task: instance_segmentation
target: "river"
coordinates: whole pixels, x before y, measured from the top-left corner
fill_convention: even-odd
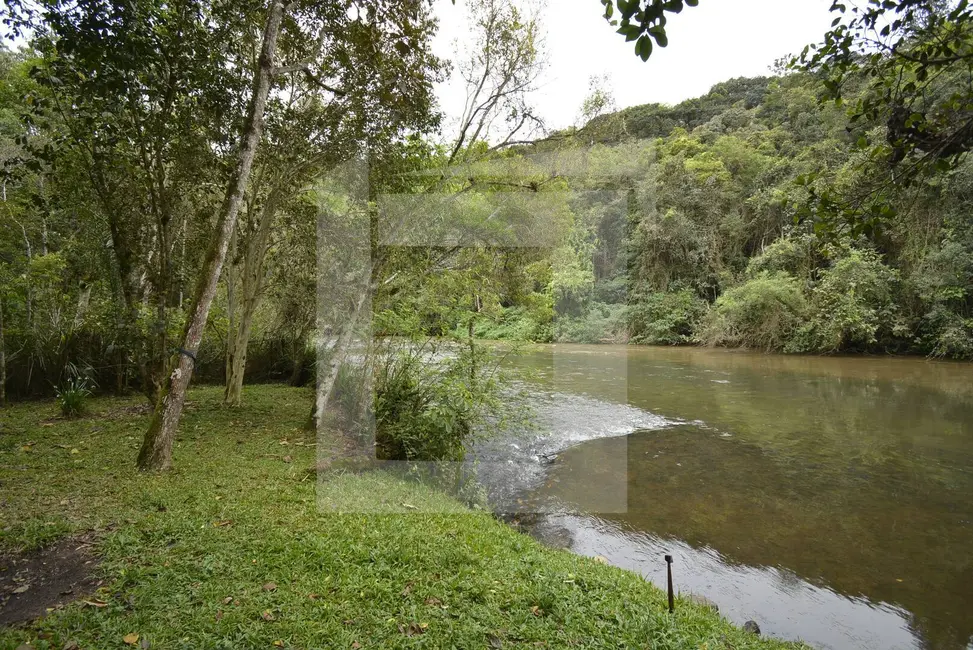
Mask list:
[[[963,650],[973,648],[973,365],[902,358],[792,357],[690,348],[556,345],[531,347],[509,359],[510,366],[527,377],[538,430],[516,433],[480,446],[481,476],[498,510],[544,513],[525,519],[540,539],[641,573],[660,586],[665,585],[664,553],[673,554],[676,590],[707,596],[734,623],[755,619],[766,635],[806,642],[818,648],[877,650],[908,648]]]

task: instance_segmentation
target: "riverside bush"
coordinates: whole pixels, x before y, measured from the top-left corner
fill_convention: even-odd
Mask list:
[[[784,272],[769,273],[765,271],[741,285],[730,289],[717,300],[712,319],[703,336],[707,344],[749,348],[770,351],[781,351],[788,344],[790,337],[798,328],[807,310],[807,304],[796,279]]]
[[[880,255],[873,251],[848,248],[831,267],[822,272],[820,281],[812,291],[809,320],[801,327],[788,347],[789,351],[829,353],[845,349],[866,349],[878,343],[880,339],[902,334],[899,311],[893,298],[898,282],[898,273],[884,264]]]
[[[490,435],[518,413],[526,412],[520,407],[522,401],[514,392],[504,372],[498,366],[500,358],[481,346],[446,347],[429,342],[386,350],[378,355],[374,364],[374,400],[376,455],[383,460],[438,461],[462,461],[468,447],[477,437]]]
[[[651,293],[646,296],[640,296],[630,308],[629,315],[629,324],[633,342],[642,344],[669,345],[691,344],[697,341],[696,334],[708,311],[708,305],[691,290],[686,289],[671,293]]]

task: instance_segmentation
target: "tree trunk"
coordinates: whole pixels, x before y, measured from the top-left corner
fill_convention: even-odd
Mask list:
[[[364,287],[341,331],[337,340],[330,350],[331,354],[326,365],[320,363],[324,350],[319,347],[319,365],[315,404],[312,416],[312,422],[315,428],[322,422],[340,369],[346,357],[349,346],[361,312],[370,293],[370,287]]]
[[[203,263],[198,285],[185,324],[182,349],[168,362],[172,369],[158,399],[153,417],[136,463],[141,470],[164,470],[171,467],[173,443],[193,370],[193,360],[198,350],[240,208],[257,148],[261,138],[263,117],[273,75],[274,58],[284,11],[283,0],[271,0],[262,40],[261,52],[254,76],[252,99],[242,134],[237,165],[229,184],[216,226],[214,239]]]
[[[6,383],[7,379],[6,364],[5,329],[4,328],[4,301],[0,298],[0,407],[6,407]]]
[[[269,246],[271,229],[281,198],[281,193],[275,190],[270,193],[260,213],[260,221],[253,239],[245,245],[244,254],[241,291],[242,295],[237,301],[240,308],[230,326],[228,341],[226,383],[224,403],[229,406],[240,406],[242,402],[242,395],[248,347],[254,317],[263,294],[265,280],[264,267]]]
[[[304,365],[304,359],[303,348],[299,349],[296,344],[292,346],[293,354],[291,375],[288,381],[288,385],[294,387],[300,386],[303,375]]]
[[[240,264],[236,252],[238,246],[239,232],[235,230],[230,241],[228,254],[231,258],[224,272],[224,277],[226,284],[227,316],[227,332],[225,360],[224,382],[228,389],[236,362],[236,342],[238,301],[237,297],[240,272],[239,268]]]

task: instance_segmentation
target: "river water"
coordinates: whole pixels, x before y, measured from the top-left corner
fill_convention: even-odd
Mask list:
[[[664,553],[671,553],[677,590],[707,596],[734,623],[755,619],[766,635],[806,642],[821,649],[973,649],[973,365],[902,358],[827,358],[774,356],[707,349],[556,345],[531,347],[508,362],[527,379],[538,430],[512,433],[478,449],[484,481],[498,510],[543,512],[530,519],[534,534],[545,540],[641,573],[660,586],[665,585]]]

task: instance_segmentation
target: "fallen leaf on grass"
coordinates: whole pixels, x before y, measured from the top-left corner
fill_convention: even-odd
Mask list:
[[[405,597],[408,596],[411,592],[414,584],[413,582],[409,582],[401,592],[401,596]]]
[[[94,607],[101,608],[107,607],[107,603],[99,600],[83,600],[82,603],[86,605]]]
[[[416,506],[406,503],[402,503],[401,505],[407,509],[416,510],[417,508]]]
[[[352,643],[351,647],[353,650],[357,650],[361,648],[361,644],[358,642],[356,641]]]
[[[275,647],[282,648],[284,647],[284,642],[281,640],[275,640],[272,645]]]
[[[544,611],[537,606],[532,606],[530,609],[531,613],[536,617],[538,617],[542,616],[543,612]]]
[[[423,604],[430,606],[440,606],[443,602],[434,597],[430,597],[425,600]]]
[[[222,521],[218,521],[213,523],[214,528],[215,527],[224,527],[232,525],[233,521],[234,520],[224,520]]]
[[[273,614],[270,610],[266,610],[261,614],[261,618],[266,621],[274,621],[276,617]]]
[[[428,627],[428,623],[416,623],[412,622],[407,626],[399,625],[398,627],[399,631],[409,637],[423,634]]]
[[[20,594],[24,593],[29,590],[30,586],[29,584],[26,584],[21,586],[14,589],[12,593],[16,594]]]
[[[124,643],[128,645],[134,645],[138,643],[139,639],[139,635],[136,633],[131,633],[124,636],[123,639]]]
[[[224,605],[227,605],[233,602],[233,596],[229,596],[225,598],[222,601]]]
[[[267,582],[261,587],[265,591],[271,592],[276,590],[277,589],[277,585],[273,582]]]
[[[290,455],[287,455],[282,458],[283,462],[287,463],[291,463],[293,459],[292,458]]]
[[[312,593],[308,595],[308,598],[312,600],[317,600],[320,596],[316,593]]]

